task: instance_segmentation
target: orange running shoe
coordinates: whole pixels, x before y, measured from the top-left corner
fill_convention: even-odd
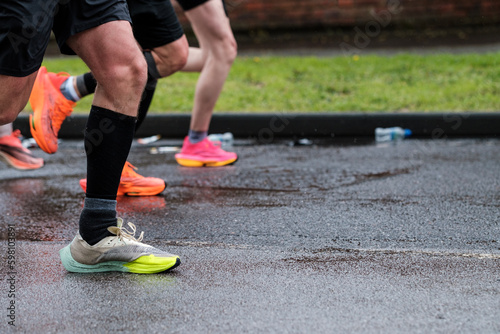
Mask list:
[[[181,165],[187,167],[216,167],[223,166],[235,163],[238,159],[236,153],[224,151],[220,146],[213,143],[207,138],[193,145],[186,136],[181,151],[175,155],[176,161]]]
[[[52,154],[56,152],[58,148],[58,133],[65,118],[71,114],[76,103],[65,98],[59,89],[61,85],[70,75],[66,73],[47,73],[46,67],[41,67],[37,75],[30,97],[30,103],[33,110],[33,114],[29,118],[31,133],[41,149],[47,153]]]
[[[23,147],[20,138],[20,130],[14,130],[11,135],[0,137],[0,159],[12,167],[21,170],[28,170],[37,169],[43,167],[44,163],[43,159],[34,157],[29,149]]]
[[[126,162],[123,169],[117,194],[117,196],[152,196],[160,194],[166,187],[165,181],[161,179],[152,177],[144,177],[135,172],[138,169],[128,162]],[[87,179],[81,179],[80,184],[84,192],[86,192],[87,183]]]

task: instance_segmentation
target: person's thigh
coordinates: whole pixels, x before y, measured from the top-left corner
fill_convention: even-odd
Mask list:
[[[183,68],[186,62],[188,54],[188,43],[174,9],[170,0],[127,0],[133,24],[134,36],[141,46],[143,50],[151,51],[161,77],[166,77]]]
[[[137,58],[144,58],[137,43],[133,37],[131,26],[127,21],[112,21],[87,30],[70,37],[67,41],[68,46],[81,57],[90,68],[96,78],[101,77],[100,73],[106,72],[110,72],[112,68],[116,68],[130,64],[134,64]],[[97,80],[99,84],[103,84],[105,80]]]
[[[88,65],[98,83],[93,103],[98,106],[131,116],[136,116],[141,95],[146,83],[147,73],[147,67],[145,59],[138,45],[133,36],[130,24],[126,21],[112,21],[82,32],[70,37],[67,41],[67,45]]]
[[[200,44],[201,48],[210,49],[218,48],[220,42],[228,42],[235,43],[229,20],[224,10],[223,4],[221,0],[210,0],[186,12],[186,15],[190,22]]]
[[[37,73],[36,72],[24,77],[19,77],[0,75],[0,126],[14,121],[19,113],[23,110],[27,103],[36,77]]]
[[[131,20],[127,5],[126,0],[58,0],[64,5],[60,5],[54,20],[54,24],[53,29],[57,42],[62,53],[67,54],[75,54],[75,50],[72,50],[66,41],[76,34],[95,28],[106,23],[117,21],[126,21],[131,22]]]
[[[182,37],[175,41],[155,48],[151,50],[157,67],[161,77],[167,77],[180,70],[184,67],[188,58],[189,51],[189,47],[187,39],[184,35]]]
[[[54,32],[61,50],[66,53],[76,53],[89,67],[98,83],[93,103],[98,106],[129,115],[135,116],[140,98],[147,76],[146,62],[132,32],[131,23],[126,0],[81,0],[68,2],[66,6],[61,8],[56,16],[54,26]]]

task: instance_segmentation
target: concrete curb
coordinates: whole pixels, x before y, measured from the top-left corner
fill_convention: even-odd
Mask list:
[[[256,114],[215,114],[211,122],[210,133],[232,132],[235,137],[240,138],[254,137],[263,142],[270,142],[275,138],[298,137],[321,137],[325,138],[340,137],[352,137],[373,136],[375,127],[384,127],[399,126],[413,130],[413,137],[436,139],[450,137],[500,137],[500,111],[491,113],[398,113],[385,114],[369,113],[313,114],[278,113]],[[183,138],[187,133],[190,120],[190,114],[150,114],[146,119],[143,125],[135,136],[142,137],[159,134],[166,138]],[[65,120],[59,133],[59,138],[83,138],[83,130],[85,126],[87,115],[74,115]],[[14,127],[21,130],[24,136],[30,136],[28,115],[20,115],[14,123]]]

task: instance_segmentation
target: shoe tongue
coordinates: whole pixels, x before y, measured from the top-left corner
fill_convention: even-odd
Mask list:
[[[117,220],[117,225],[115,225],[119,228],[121,228],[123,225],[123,219],[118,217]]]
[[[124,167],[122,171],[122,175],[120,176],[125,177],[141,178],[143,177],[134,170],[138,169],[136,168],[129,163],[127,162]]]

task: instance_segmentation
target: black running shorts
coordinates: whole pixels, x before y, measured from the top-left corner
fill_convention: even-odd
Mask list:
[[[35,72],[41,65],[45,51],[49,42],[52,29],[62,53],[75,54],[66,44],[66,40],[75,34],[111,21],[122,20],[131,21],[127,6],[126,0],[0,0],[0,74],[12,76],[23,77]]]
[[[133,24],[134,36],[143,49],[151,49],[168,44],[182,37],[184,33],[170,0],[127,0]]]
[[[177,1],[184,11],[187,11],[196,7],[210,0],[177,0]],[[224,0],[222,0],[222,2],[227,16],[227,9]]]

